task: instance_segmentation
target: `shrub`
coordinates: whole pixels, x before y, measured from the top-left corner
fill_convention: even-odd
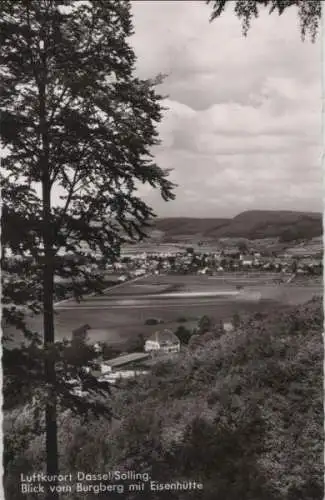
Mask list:
[[[149,318],[145,321],[145,325],[155,325],[164,323],[164,321],[158,318]]]
[[[186,345],[188,344],[192,334],[192,332],[188,329],[181,325],[176,329],[175,334],[179,339],[181,343]]]
[[[176,321],[180,323],[184,323],[188,321],[189,320],[185,317],[179,317]]]

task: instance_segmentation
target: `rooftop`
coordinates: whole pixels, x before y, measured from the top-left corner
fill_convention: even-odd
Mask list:
[[[146,353],[136,352],[135,353],[131,353],[126,355],[122,355],[112,359],[105,361],[104,365],[105,364],[112,367],[116,367],[133,362],[138,361],[140,361],[148,358],[149,356],[150,355]]]
[[[166,329],[164,330],[155,332],[148,340],[153,341],[159,342],[160,343],[164,342],[179,343],[179,339],[178,338],[172,331]]]

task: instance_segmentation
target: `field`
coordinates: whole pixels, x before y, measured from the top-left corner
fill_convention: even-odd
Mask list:
[[[146,338],[158,329],[163,328],[175,329],[181,324],[178,320],[185,317],[193,322],[203,315],[207,315],[217,321],[230,319],[235,312],[240,314],[267,310],[272,307],[290,303],[297,304],[305,302],[314,296],[322,294],[322,285],[315,284],[306,286],[291,284],[276,285],[273,281],[276,275],[256,273],[247,275],[241,274],[226,274],[214,277],[200,276],[183,276],[172,275],[143,277],[107,290],[105,294],[100,296],[89,296],[79,303],[72,300],[65,300],[56,305],[55,328],[57,339],[70,338],[73,330],[87,323],[91,328],[96,330],[94,341],[105,341],[113,345],[120,345],[136,338],[140,333]],[[35,331],[42,332],[42,317],[30,317],[29,324]],[[164,323],[159,325],[144,325],[148,318],[162,319]],[[17,343],[19,336],[16,331],[3,328],[4,334],[13,333]],[[238,291],[238,285],[244,287]]]

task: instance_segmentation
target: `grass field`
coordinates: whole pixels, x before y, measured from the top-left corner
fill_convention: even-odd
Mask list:
[[[145,338],[161,328],[175,329],[180,325],[177,321],[180,317],[197,318],[205,314],[217,321],[230,319],[235,312],[241,314],[250,312],[265,311],[277,304],[302,303],[323,292],[321,285],[297,286],[293,284],[274,285],[270,284],[272,276],[260,275],[256,274],[248,276],[240,275],[225,275],[220,277],[167,275],[163,276],[148,276],[109,290],[102,296],[89,296],[80,303],[70,300],[58,304],[55,317],[56,339],[70,338],[72,330],[86,323],[93,329],[101,330],[96,339],[112,344],[120,344],[135,338],[141,333]],[[238,284],[245,286],[239,295],[227,296],[204,296],[205,292],[209,294],[214,291],[235,291]],[[42,334],[42,317],[31,317],[28,322],[31,328]],[[165,321],[160,325],[145,325],[146,319],[155,317]],[[20,336],[12,329],[4,328],[4,334],[13,333],[17,342]],[[182,292],[203,294],[203,296],[181,297]],[[163,295],[170,291],[174,292],[170,298]],[[175,291],[180,293],[175,298]]]

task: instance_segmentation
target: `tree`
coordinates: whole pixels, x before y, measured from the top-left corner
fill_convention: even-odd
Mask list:
[[[93,346],[87,343],[87,339],[79,338],[73,338],[71,342],[65,350],[65,357],[67,361],[70,365],[74,365],[77,367],[83,367],[87,365],[93,361],[97,356],[96,352]]]
[[[270,9],[268,14],[277,13],[281,15],[292,6],[297,7],[301,34],[303,41],[308,33],[312,41],[315,41],[318,32],[321,13],[321,0],[235,0],[206,0],[206,3],[212,5],[212,13],[210,19],[211,22],[220,17],[228,5],[234,7],[235,14],[242,22],[243,33],[246,37],[253,18],[258,18],[261,11],[266,8]]]
[[[175,333],[176,335],[179,339],[181,343],[187,345],[191,339],[192,333],[189,329],[182,325],[181,325],[176,329]]]
[[[56,349],[54,322],[54,276],[71,277],[74,294],[79,298],[89,291],[102,291],[104,266],[117,259],[121,243],[142,239],[155,212],[138,197],[137,188],[141,183],[157,188],[166,202],[174,197],[168,174],[155,164],[150,149],[158,143],[156,127],[162,116],[161,97],[156,91],[158,81],[141,80],[134,75],[136,57],[127,40],[133,32],[130,3],[126,0],[77,2],[70,0],[36,0],[17,2],[4,1],[1,6],[1,115],[2,119],[1,136],[6,153],[2,163],[3,171],[2,252],[4,279],[3,287],[4,301],[3,315],[5,322],[14,324],[35,342],[43,342],[44,384],[48,391],[46,401],[46,435],[47,473],[56,474],[58,470],[57,427],[57,358],[60,348]],[[25,319],[25,311],[43,314],[43,339],[29,329]],[[67,253],[74,255],[73,259],[66,259]],[[55,195],[61,199],[55,204]]]
[[[237,247],[239,252],[243,254],[247,253],[248,251],[248,246],[246,242],[242,241],[238,243]]]
[[[102,356],[104,360],[112,359],[112,358],[116,357],[121,354],[121,349],[116,347],[114,347],[106,343],[102,343],[101,348],[102,346]]]
[[[232,319],[232,323],[234,328],[238,328],[239,327],[241,323],[241,319],[239,313],[237,311],[233,314]]]
[[[129,349],[133,352],[142,352],[144,351],[145,341],[144,335],[141,333],[139,334],[138,334],[134,342],[131,347],[133,348],[131,349]]]
[[[198,332],[199,334],[203,334],[210,331],[212,328],[212,319],[207,316],[202,316],[199,321],[198,324]]]
[[[203,337],[203,335],[195,334],[193,334],[189,340],[188,345],[188,346],[190,350],[194,350],[200,347],[204,344]]]

